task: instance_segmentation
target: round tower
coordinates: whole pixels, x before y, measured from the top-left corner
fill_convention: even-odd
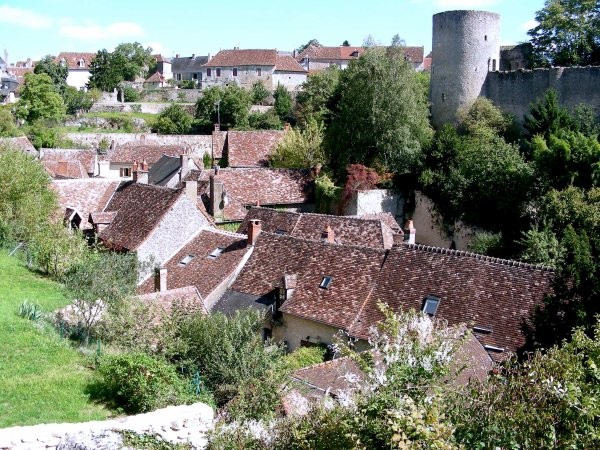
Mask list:
[[[435,128],[439,128],[445,123],[455,123],[458,109],[470,106],[481,94],[488,72],[498,70],[500,58],[500,14],[482,11],[460,10],[438,13],[433,16],[432,45],[432,59],[430,93],[432,123]]]

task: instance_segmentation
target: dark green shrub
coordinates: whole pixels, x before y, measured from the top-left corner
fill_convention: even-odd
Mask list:
[[[123,93],[124,101],[127,102],[134,102],[139,101],[140,97],[140,93],[135,89],[131,87],[127,86],[123,88]]]

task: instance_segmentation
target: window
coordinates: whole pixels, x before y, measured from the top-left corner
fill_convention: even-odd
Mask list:
[[[426,314],[430,315],[431,316],[435,316],[436,313],[440,302],[440,298],[430,295],[425,298],[422,311]]]
[[[198,77],[196,73],[193,74],[193,79],[196,80],[197,80]]]
[[[221,68],[217,68],[216,71],[216,77],[220,77],[221,75]]]
[[[85,63],[83,59],[80,59],[78,63],[79,68],[80,67],[84,67],[85,65]]]
[[[208,255],[208,257],[209,259],[214,260],[219,257],[222,253],[224,249],[224,248],[219,247],[215,249]]]
[[[212,76],[212,72],[211,68],[207,68],[207,73],[206,71],[207,77],[207,78]]]
[[[446,98],[445,92],[444,94],[443,92],[441,96],[442,102],[445,102]]]
[[[288,233],[284,230],[282,229],[278,229],[274,232],[279,235],[284,235]]]
[[[492,332],[492,330],[488,328],[479,326],[473,326],[472,330],[474,331],[472,332],[483,334],[491,334]]]
[[[237,77],[238,75],[238,70],[237,68],[233,68],[232,71],[232,75],[233,77]]]
[[[177,75],[176,73],[176,79],[177,81],[181,81],[181,79],[182,75],[178,73]]]
[[[496,59],[493,59],[492,62],[492,71],[496,71]]]
[[[486,35],[484,35],[484,40],[487,41],[488,40],[488,36]]]
[[[334,279],[330,276],[324,276],[319,286],[320,288],[327,289],[329,288],[333,280]]]
[[[178,267],[186,267],[195,257],[196,256],[192,254],[188,254],[178,263]]]
[[[258,76],[260,77],[262,74],[262,70],[259,66],[256,70],[257,77]]]
[[[131,168],[121,168],[120,171],[120,176],[123,177],[130,177],[131,175]]]

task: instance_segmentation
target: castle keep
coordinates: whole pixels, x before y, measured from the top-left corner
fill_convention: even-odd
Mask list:
[[[444,12],[433,15],[432,59],[430,95],[432,122],[437,129],[447,122],[455,123],[458,110],[469,107],[479,96],[485,96],[504,111],[514,114],[517,121],[521,122],[528,111],[530,104],[542,96],[549,89],[557,90],[562,105],[571,108],[582,102],[600,110],[600,67],[578,67],[523,70],[500,72],[500,16],[492,12],[462,10]]]

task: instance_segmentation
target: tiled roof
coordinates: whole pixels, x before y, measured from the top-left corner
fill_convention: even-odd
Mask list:
[[[71,179],[80,178],[89,178],[88,173],[83,166],[80,161],[76,160],[67,161],[51,160],[42,160],[42,163],[47,172],[54,178],[63,179],[67,178]]]
[[[173,189],[131,182],[124,182],[119,187],[109,203],[103,211],[108,212],[118,212],[108,228],[102,231],[98,237],[109,247],[133,251],[142,243],[160,222],[163,217],[184,192]]]
[[[216,160],[222,158],[227,139],[227,131],[212,131],[212,148],[214,155],[213,155]]]
[[[271,293],[276,288],[282,285],[282,280],[285,275],[297,275],[296,289],[291,299],[285,301],[280,310],[288,314],[294,315],[344,329],[349,328],[355,320],[357,313],[369,295],[374,286],[385,257],[386,251],[360,247],[342,246],[306,240],[264,232],[259,235],[252,255],[231,288],[233,291],[263,296]],[[332,282],[326,290],[320,286],[325,276],[332,277]]]
[[[148,144],[141,144],[137,142],[133,142],[117,146],[109,155],[109,160],[114,163],[133,163],[134,161],[141,162],[145,160],[151,167],[154,164],[160,159],[162,155],[175,156],[179,157],[182,154],[189,154],[189,148],[183,145],[170,145]]]
[[[192,56],[190,57],[180,57],[172,58],[172,69],[171,69],[173,73],[196,73],[201,72],[204,64],[208,62],[208,56]]]
[[[93,174],[95,170],[96,152],[95,150],[80,149],[52,149],[42,148],[41,153],[41,159],[43,162],[48,161],[58,162],[67,161],[79,161],[87,173]]]
[[[307,58],[312,61],[327,60],[348,60],[356,58],[365,52],[366,48],[362,47],[345,46],[335,47],[313,46],[309,46],[297,56],[297,60],[301,61],[303,59]],[[423,61],[424,47],[407,46],[403,48],[405,56],[415,63],[420,63]]]
[[[145,81],[147,83],[154,83],[158,82],[158,83],[166,81],[163,75],[159,72],[155,72],[155,73],[148,77]]]
[[[284,138],[284,131],[229,131],[227,137],[227,143],[228,161],[230,167],[264,167],[268,166],[268,158],[274,151],[278,143]]]
[[[158,305],[166,312],[170,312],[175,304],[184,308],[186,312],[191,313],[195,311],[200,311],[207,314],[207,311],[203,304],[202,297],[194,286],[186,286],[184,287],[175,289],[171,289],[161,292],[155,292],[139,295],[138,298],[145,303],[150,304]]]
[[[37,156],[38,152],[32,144],[27,137],[23,136],[21,137],[16,137],[8,138],[0,137],[0,146],[3,145],[10,146],[29,154],[32,156]]]
[[[308,73],[291,55],[277,55],[276,63],[275,67],[275,71],[280,72],[293,72]]]
[[[67,66],[70,70],[89,70],[91,61],[96,57],[96,53],[78,52],[62,52],[56,57],[55,62],[60,63],[64,57],[64,59]],[[80,66],[80,62],[82,59],[84,63],[83,66]]]
[[[68,207],[76,209],[82,216],[83,222],[82,229],[91,229],[91,224],[88,223],[89,214],[95,211],[100,211],[105,208],[120,182],[115,180],[96,178],[89,178],[87,179],[59,180],[54,180],[51,186],[57,192],[60,207],[63,211]]]
[[[169,58],[165,58],[162,54],[156,54],[152,56],[155,58],[155,59],[157,63],[165,62],[170,63],[171,63],[171,60]]]
[[[359,216],[355,216],[364,219],[374,219],[383,221],[392,231],[402,234],[402,227],[398,223],[394,217],[390,212],[382,212],[376,213],[363,214]]]
[[[417,245],[401,245],[391,249],[384,265],[377,288],[358,316],[357,320],[350,330],[351,335],[363,338],[367,337],[369,328],[383,318],[375,303],[380,301],[388,304],[393,310],[422,309],[425,298],[430,295],[440,298],[436,316],[447,321],[451,325],[462,323],[490,330],[492,332],[476,334],[483,345],[489,345],[511,351],[519,349],[526,341],[522,333],[522,324],[550,291],[553,272],[543,267],[477,255],[471,253]]]
[[[251,66],[275,66],[277,62],[277,50],[273,49],[234,49],[230,50],[221,50],[203,67],[228,67]]]
[[[7,72],[15,77],[20,84],[24,84],[24,78],[27,73],[33,73],[34,69],[33,67],[9,67],[8,69],[7,67]]]
[[[391,248],[393,244],[393,232],[384,221],[378,218],[366,219],[353,216],[337,216],[308,213],[294,213],[278,211],[274,209],[251,207],[238,231],[243,233],[247,232],[247,222],[252,219],[261,219],[261,230],[281,234],[286,234],[296,237],[316,241],[323,241],[328,227],[333,231],[335,244],[356,245],[380,249]]]
[[[167,268],[167,289],[174,289],[192,285],[198,290],[204,299],[221,283],[232,274],[247,251],[247,236],[216,230],[203,229],[197,234],[166,262],[162,266]],[[154,292],[155,285],[153,276],[140,285],[137,292],[144,293]],[[223,249],[220,255],[213,259],[208,256],[219,247]],[[188,255],[194,255],[190,262],[183,266],[179,263]]]
[[[311,200],[313,185],[310,171],[302,169],[221,169],[214,179],[222,182],[229,202],[224,209],[223,220],[242,221],[247,212],[246,206],[259,204],[268,205],[291,205],[307,203]],[[208,183],[203,183],[203,191],[201,191],[201,185],[199,181],[199,194],[207,194]]]

